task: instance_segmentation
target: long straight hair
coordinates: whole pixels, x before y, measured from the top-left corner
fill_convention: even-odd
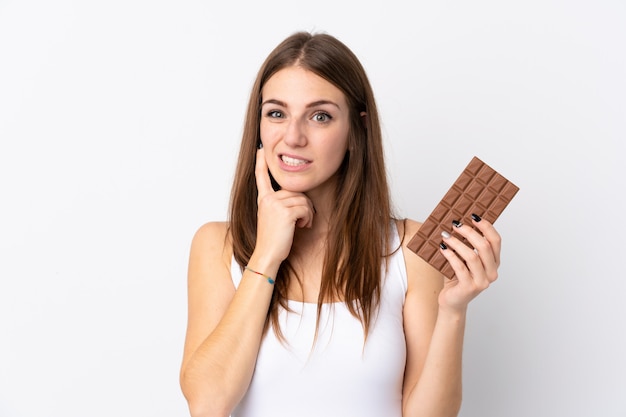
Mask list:
[[[254,171],[257,144],[260,139],[260,111],[263,87],[269,78],[284,67],[297,66],[312,72],[328,81],[343,92],[348,102],[350,122],[347,153],[339,169],[333,214],[330,221],[317,309],[317,330],[323,304],[340,299],[344,301],[351,314],[360,320],[366,338],[380,299],[383,261],[391,253],[390,242],[392,213],[383,152],[382,137],[378,113],[372,89],[363,67],[352,51],[337,39],[329,35],[298,32],[287,38],[274,49],[266,59],[259,71],[250,96],[230,202],[230,225],[235,259],[242,269],[249,260],[255,247],[257,228],[257,190]],[[277,336],[284,341],[278,320],[279,308],[289,309],[287,304],[290,279],[298,279],[288,257],[279,269],[266,323],[266,330],[271,324]]]

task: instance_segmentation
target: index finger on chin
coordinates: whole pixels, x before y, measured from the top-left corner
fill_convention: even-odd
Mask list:
[[[271,182],[268,171],[268,167],[265,158],[264,151],[262,148],[257,150],[256,157],[255,175],[257,188],[259,197],[267,194],[273,192],[273,189],[271,185]]]

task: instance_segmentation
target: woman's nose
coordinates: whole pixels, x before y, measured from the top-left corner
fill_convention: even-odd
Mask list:
[[[297,120],[291,120],[287,125],[283,140],[287,145],[294,147],[301,147],[306,145],[307,141],[305,130],[301,124],[301,122]]]

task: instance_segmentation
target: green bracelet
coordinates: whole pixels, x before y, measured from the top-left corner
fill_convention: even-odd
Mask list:
[[[267,279],[267,280],[270,284],[274,284],[276,282],[271,277],[262,273],[256,271],[250,268],[249,268],[246,264],[245,269],[253,273],[261,276]]]

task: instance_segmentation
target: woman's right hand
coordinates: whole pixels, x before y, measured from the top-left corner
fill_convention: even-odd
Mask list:
[[[264,153],[264,149],[257,149],[255,173],[258,193],[257,236],[255,252],[260,251],[275,260],[281,262],[288,257],[292,244],[296,227],[303,228],[312,226],[313,219],[315,210],[311,201],[305,194],[283,190],[275,191],[272,187],[267,164]]]

